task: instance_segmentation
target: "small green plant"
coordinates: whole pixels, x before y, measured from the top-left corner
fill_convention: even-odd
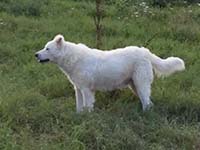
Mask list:
[[[103,14],[105,10],[103,8],[103,1],[105,0],[96,0],[96,12],[94,16],[94,22],[96,29],[96,47],[99,48],[100,48],[100,47],[102,44],[102,26]]]

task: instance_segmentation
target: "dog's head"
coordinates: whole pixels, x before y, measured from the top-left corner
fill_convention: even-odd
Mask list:
[[[46,44],[44,48],[36,53],[35,56],[38,60],[38,61],[42,63],[45,62],[52,61],[50,62],[55,62],[57,57],[61,51],[63,47],[63,45],[65,41],[63,36],[61,35],[56,35],[54,39]]]

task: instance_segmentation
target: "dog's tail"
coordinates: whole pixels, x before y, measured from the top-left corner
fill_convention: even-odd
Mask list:
[[[152,53],[148,50],[148,57],[150,60],[152,64],[154,71],[156,75],[157,76],[159,77],[164,76],[168,76],[178,71],[181,71],[185,69],[185,65],[183,60],[177,57],[169,57],[166,59],[162,59],[154,54]]]

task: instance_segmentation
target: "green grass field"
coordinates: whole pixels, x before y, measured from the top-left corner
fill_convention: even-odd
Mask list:
[[[155,36],[149,43],[147,47],[154,53],[164,58],[171,56],[177,56],[182,58],[186,64],[186,70],[166,78],[156,79],[152,86],[152,94],[151,98],[155,105],[153,109],[147,112],[143,112],[138,98],[132,95],[131,91],[127,89],[110,92],[97,92],[96,96],[95,111],[92,113],[85,112],[78,115],[75,111],[75,100],[73,87],[56,65],[50,64],[39,64],[34,57],[34,53],[43,48],[47,41],[51,40],[56,34],[60,33],[64,35],[66,40],[78,43],[83,43],[91,47],[95,47],[95,28],[92,16],[95,8],[95,3],[91,1],[76,0],[55,0],[34,1],[32,0],[2,0],[0,3],[0,150],[7,150],[116,150],[200,150],[200,144],[200,26],[200,7],[196,4],[166,7],[162,9],[145,4],[137,3],[134,5],[125,5],[125,3],[106,4],[103,22],[103,30],[102,49],[109,49],[131,45],[143,46],[151,37]]]

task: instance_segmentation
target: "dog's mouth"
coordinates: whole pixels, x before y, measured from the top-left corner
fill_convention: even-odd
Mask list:
[[[48,59],[44,59],[42,60],[38,59],[38,62],[43,63],[51,61]]]

